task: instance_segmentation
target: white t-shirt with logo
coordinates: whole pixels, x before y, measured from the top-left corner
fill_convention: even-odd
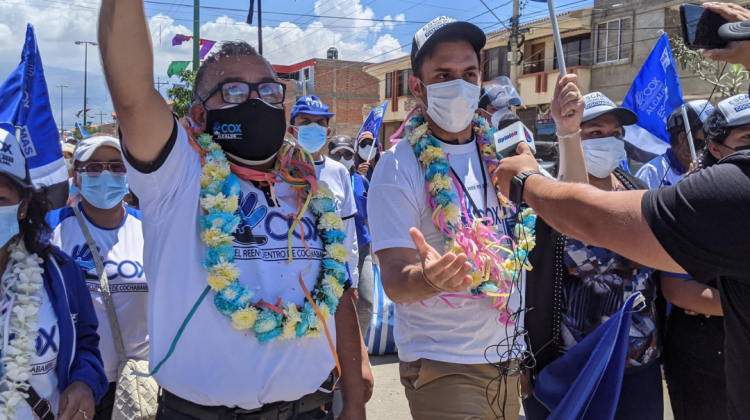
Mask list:
[[[60,396],[57,373],[57,367],[60,342],[58,319],[45,288],[43,290],[43,297],[38,316],[38,335],[35,345],[35,353],[32,358],[29,365],[32,376],[29,380],[30,385],[36,390],[39,396],[50,402],[52,413],[57,413]],[[15,407],[17,419],[34,419],[30,405],[23,399]],[[6,274],[10,274],[11,264],[6,269]],[[0,387],[0,392],[5,391]]]
[[[119,227],[109,229],[98,226],[91,222],[86,215],[83,206],[78,204],[93,238],[97,245],[108,276],[110,290],[120,326],[126,355],[129,359],[148,360],[149,348],[149,339],[147,313],[149,288],[144,270],[143,257],[144,241],[140,211],[126,206],[126,215]],[[91,293],[96,313],[99,321],[100,349],[108,382],[116,382],[120,360],[114,341],[106,309],[101,292],[100,281],[91,252],[72,208],[64,208],[60,215],[60,223],[55,229],[52,242],[69,255],[83,269],[88,289]]]
[[[174,352],[154,377],[161,386],[180,397],[198,404],[210,406],[219,405],[254,409],[268,403],[296,400],[317,390],[335,367],[334,360],[326,337],[259,342],[253,331],[239,331],[232,327],[230,318],[222,315],[213,303],[215,293],[211,291],[198,308],[182,334]],[[140,173],[128,163],[129,185],[140,200],[145,243],[144,264],[149,286],[149,330],[151,334],[150,363],[153,369],[164,359],[182,323],[207,286],[207,271],[202,264],[207,250],[201,239],[199,221],[204,212],[199,205],[201,164],[199,155],[189,144],[185,130],[179,125],[174,145],[163,164],[153,173]],[[301,240],[298,227],[292,243],[293,262],[288,263],[288,232],[292,222],[288,217],[297,212],[297,199],[291,188],[280,182],[274,189],[279,206],[273,206],[262,190],[245,181],[241,181],[240,212],[242,220],[234,239],[235,263],[241,271],[240,281],[254,293],[254,299],[274,303],[280,298],[283,302],[304,303],[304,293],[298,281],[300,275],[309,291],[317,284],[323,252],[323,242],[316,228],[316,219],[309,209],[303,216],[305,238],[312,256]],[[328,327],[335,343],[335,322],[330,317]]]
[[[489,307],[491,300],[462,300],[458,298],[449,298],[458,309],[452,309],[437,297],[424,300],[424,305],[417,303],[396,305],[394,335],[399,351],[400,360],[408,362],[424,358],[445,362],[465,364],[486,364],[485,353],[487,347],[499,344],[514,334],[514,327],[507,327],[499,321],[500,312]],[[416,248],[409,234],[410,227],[417,227],[423,234],[428,244],[444,255],[443,237],[431,221],[432,211],[428,206],[425,185],[425,172],[417,160],[409,141],[403,141],[381,157],[372,179],[369,192],[368,211],[374,251],[393,248]],[[476,142],[460,145],[440,143],[453,169],[483,216],[491,218],[494,225],[498,226],[497,236],[512,235],[513,213],[499,206],[486,164],[480,162]],[[508,306],[511,313],[517,312],[521,305],[521,295],[524,291],[525,272],[518,290],[514,290]],[[487,353],[492,363],[507,359],[506,346],[499,350],[500,356],[494,350]],[[517,337],[512,358],[517,358],[525,345],[522,337]],[[464,202],[469,212],[473,212],[471,201],[464,194]],[[523,314],[518,318],[518,327],[523,328]],[[470,290],[461,295],[470,296]]]
[[[358,265],[359,261],[355,217],[357,209],[350,177],[348,170],[340,163],[324,156],[321,162],[315,162],[316,175],[318,179],[327,183],[335,198],[336,211],[341,215],[344,222],[344,228],[347,238],[346,245],[349,252],[349,259],[348,263],[353,283],[353,287],[357,287],[359,278]]]

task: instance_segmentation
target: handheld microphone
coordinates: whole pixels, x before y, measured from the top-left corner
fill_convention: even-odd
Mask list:
[[[530,147],[532,154],[536,153],[535,143],[531,133],[521,121],[510,121],[511,123],[507,125],[501,124],[505,127],[498,129],[494,136],[494,143],[498,154],[503,157],[508,157],[516,155],[516,149],[519,143],[526,142]]]

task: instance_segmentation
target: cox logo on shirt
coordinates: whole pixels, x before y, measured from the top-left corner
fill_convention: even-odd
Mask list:
[[[236,242],[247,245],[255,244],[264,245],[268,243],[268,238],[278,241],[286,241],[290,230],[294,222],[292,218],[279,212],[273,211],[268,212],[268,207],[260,205],[258,194],[250,192],[246,195],[240,191],[238,214],[242,218],[234,235]],[[316,224],[312,218],[302,217],[302,224],[305,231],[304,241],[318,241],[318,234]],[[256,234],[251,231],[260,225],[265,235]],[[301,239],[298,227],[292,235],[297,239]]]
[[[223,124],[220,122],[215,122],[213,129],[214,135],[216,139],[223,140],[242,140],[242,135],[241,124]]]
[[[144,274],[142,263],[137,261],[123,260],[119,262],[108,260],[103,262],[107,271],[108,277],[111,280],[121,277],[125,279],[142,278]],[[87,279],[99,279],[91,252],[87,244],[75,245],[70,255],[76,263],[83,268],[85,274]],[[109,266],[115,268],[112,273],[108,270]]]

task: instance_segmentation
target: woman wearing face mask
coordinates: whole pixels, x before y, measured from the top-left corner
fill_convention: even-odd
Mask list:
[[[357,303],[357,309],[361,332],[364,336],[371,322],[373,313],[373,261],[371,251],[371,240],[367,220],[367,196],[369,189],[369,180],[354,170],[354,143],[351,137],[347,135],[337,135],[332,138],[328,145],[330,158],[343,164],[350,173],[352,187],[357,208],[357,213],[354,217],[359,249],[359,256],[358,269],[360,278],[358,286],[359,299]]]
[[[548,235],[538,228],[537,248],[530,254],[530,262],[536,268],[531,273],[530,284],[548,284],[529,292],[527,306],[539,309],[536,314],[528,313],[526,320],[526,326],[537,363],[534,369],[536,374],[567,350],[571,349],[618,311],[632,294],[640,291],[646,299],[643,309],[633,314],[622,386],[614,418],[618,420],[661,420],[663,416],[663,403],[661,373],[659,358],[661,352],[656,304],[656,284],[653,278],[654,270],[640,265],[606,249],[586,244],[572,238],[560,235],[553,231]],[[621,170],[618,165],[626,158],[624,141],[624,126],[635,124],[638,118],[632,111],[618,107],[602,93],[592,93],[584,97],[586,105],[583,112],[572,116],[580,121],[580,130],[562,133],[558,122],[558,133],[562,156],[570,153],[570,138],[581,137],[588,172],[588,183],[603,190],[627,190],[648,188],[643,182]],[[528,420],[546,419],[550,412],[534,398],[524,400]],[[545,272],[555,274],[542,277]]]
[[[0,418],[24,420],[80,420],[93,419],[96,403],[106,391],[106,380],[98,347],[97,319],[82,272],[73,259],[49,243],[51,229],[44,219],[49,203],[44,192],[34,190],[19,143],[9,132],[0,129],[0,274],[0,383]]]
[[[355,164],[357,172],[368,179],[368,181],[371,180],[375,167],[380,158],[380,154],[379,145],[375,142],[373,134],[369,131],[365,131],[360,134],[357,145],[357,154],[355,158]]]
[[[120,347],[127,359],[148,360],[149,344],[147,317],[148,288],[143,267],[143,238],[140,212],[123,204],[123,199],[128,192],[126,169],[122,159],[120,142],[112,137],[95,135],[81,142],[76,149],[74,157],[75,183],[80,191],[80,203],[74,207],[66,207],[61,211],[59,224],[54,231],[54,243],[73,257],[84,273],[100,325],[99,332],[101,336],[100,349],[109,386],[107,392],[96,408],[96,419],[108,419],[112,416],[118,372],[121,362]],[[116,326],[109,318],[107,308],[109,299],[102,295],[100,280],[102,270],[106,271],[111,297],[111,302],[119,324],[120,334],[113,334],[112,329]],[[93,241],[101,256],[102,268],[92,254],[92,249],[88,244]],[[123,338],[121,342],[114,340],[119,335]]]

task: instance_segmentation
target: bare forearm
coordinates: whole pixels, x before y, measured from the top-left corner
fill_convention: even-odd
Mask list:
[[[723,311],[719,291],[714,288],[693,280],[679,278],[667,276],[663,276],[662,281],[662,287],[664,296],[671,303],[684,309],[707,315],[723,316]]]
[[[99,46],[106,78],[123,136],[123,141],[131,156],[142,162],[152,162],[157,158],[169,138],[173,124],[170,111],[164,100],[153,86],[153,54],[150,32],[142,0],[103,0],[100,12],[98,34]]]
[[[382,282],[385,292],[392,301],[398,303],[411,303],[421,301],[437,295],[439,292],[425,281],[420,263],[411,263],[401,260],[394,260],[390,254],[390,250],[385,250],[377,253],[381,262]]]
[[[583,148],[579,132],[579,134],[572,137],[560,138],[558,142],[560,158],[560,165],[558,179],[569,182],[588,183],[588,176]]]
[[[348,410],[353,410],[359,413],[358,418],[365,419],[364,398],[365,392],[362,371],[362,362],[364,345],[356,312],[356,301],[354,289],[349,289],[342,296],[335,315],[337,352],[342,371],[340,379],[343,398]]]
[[[684,273],[683,269],[669,256],[653,234],[641,211],[641,203],[644,191],[605,192],[587,185],[549,180],[542,176],[532,176],[527,179],[524,191],[524,200],[552,227],[559,232],[589,244],[606,248],[646,266],[673,272]]]
[[[356,231],[356,225],[354,217],[344,220],[344,228],[346,236],[346,239],[344,244],[349,252],[349,258],[348,263],[353,283],[358,284],[360,274],[358,269],[359,259],[358,243]]]

